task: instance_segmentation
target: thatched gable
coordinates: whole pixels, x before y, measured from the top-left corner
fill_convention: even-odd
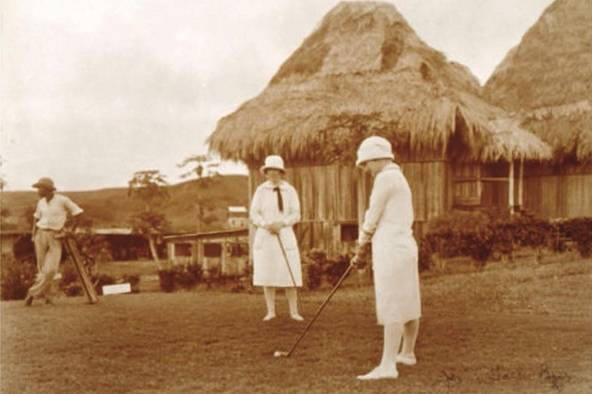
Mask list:
[[[548,7],[536,23],[526,33],[517,47],[511,50],[495,71],[483,89],[486,97],[496,104],[515,112],[522,121],[522,126],[534,132],[553,147],[557,158],[573,157],[581,161],[592,160],[592,0],[558,0]]]
[[[427,151],[470,159],[489,160],[520,158],[546,158],[550,153],[548,146],[513,122],[502,120],[508,117],[503,110],[487,103],[480,96],[478,83],[466,68],[448,61],[443,54],[427,46],[416,34],[392,5],[378,2],[343,2],[332,10],[318,27],[280,68],[266,89],[257,97],[248,101],[233,113],[221,119],[209,140],[211,149],[220,153],[223,158],[255,163],[269,153],[280,153],[291,163],[305,162],[321,164],[351,160],[358,143],[368,135],[377,134],[389,138],[399,150],[417,153]]]

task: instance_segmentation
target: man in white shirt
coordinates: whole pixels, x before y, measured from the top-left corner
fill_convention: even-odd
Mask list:
[[[25,301],[25,306],[30,306],[35,298],[45,298],[47,302],[51,303],[48,294],[51,288],[52,280],[58,271],[62,253],[62,244],[61,239],[68,216],[76,217],[84,211],[67,197],[63,195],[55,193],[56,189],[53,181],[49,178],[42,178],[32,186],[38,189],[39,200],[34,215],[35,220],[32,231],[32,238],[35,245],[38,272],[34,283],[28,291]]]

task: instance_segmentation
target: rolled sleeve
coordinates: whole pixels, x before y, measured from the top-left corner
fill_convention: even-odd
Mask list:
[[[64,200],[64,204],[67,210],[72,216],[76,216],[82,213],[83,213],[83,209],[81,208],[70,199],[66,197]]]

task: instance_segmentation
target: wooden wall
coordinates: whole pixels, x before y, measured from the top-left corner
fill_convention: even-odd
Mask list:
[[[372,179],[353,166],[335,165],[288,168],[285,179],[294,186],[299,194],[301,205],[302,221],[295,227],[302,252],[316,247],[327,251],[332,255],[351,251],[355,243],[341,241],[341,226],[346,225],[357,224],[361,221],[366,210],[372,185]],[[414,212],[416,221],[414,231],[418,239],[422,236],[427,220],[442,214],[451,208],[452,200],[452,191],[449,174],[450,168],[445,161],[434,161],[432,162],[407,162],[401,164],[402,170],[409,182],[413,195]],[[256,169],[250,169],[249,193],[251,197],[257,185],[264,181],[263,175]]]
[[[543,218],[569,218],[586,216],[592,218],[592,164],[581,165],[552,166],[540,164],[530,164],[525,169],[525,209]]]

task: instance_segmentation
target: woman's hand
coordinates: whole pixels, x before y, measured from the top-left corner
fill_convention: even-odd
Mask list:
[[[363,269],[371,258],[370,253],[370,249],[371,243],[365,243],[358,246],[355,252],[355,254],[350,263],[358,269]]]
[[[270,233],[274,234],[278,234],[283,227],[284,227],[282,223],[278,222],[275,222],[265,227]]]

